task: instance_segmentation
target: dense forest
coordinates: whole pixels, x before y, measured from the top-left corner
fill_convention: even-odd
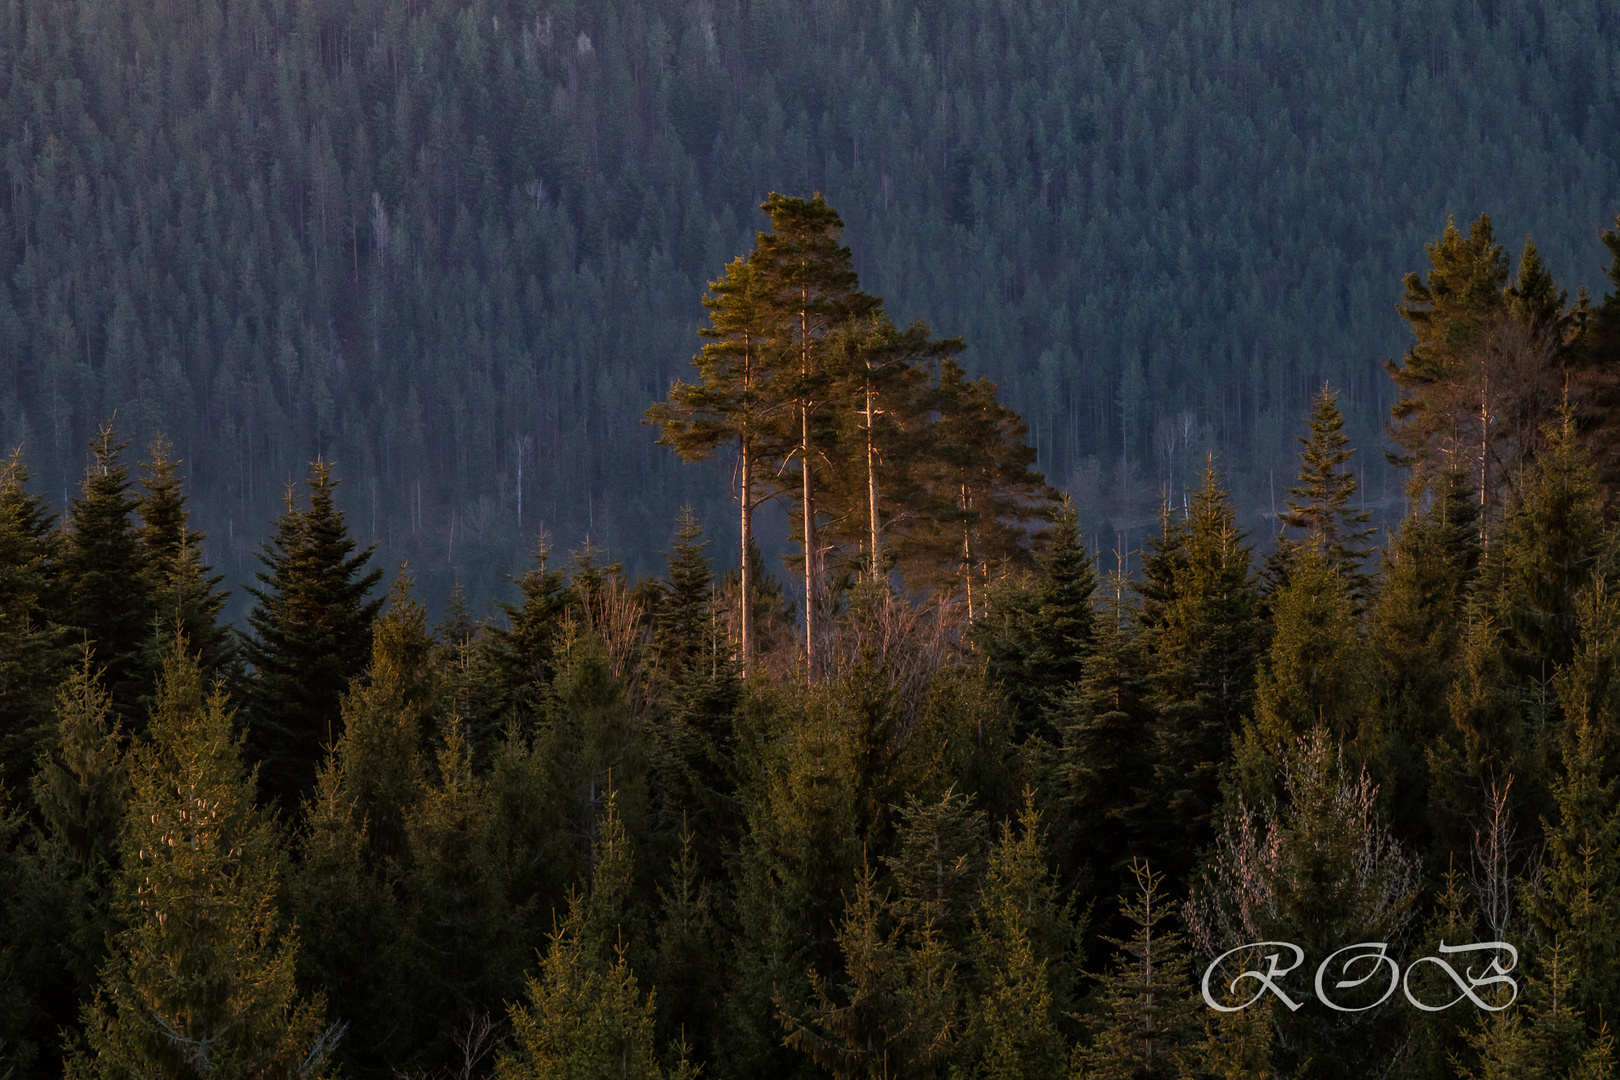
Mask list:
[[[1332,381],[1357,444],[1375,446],[1393,394],[1376,363],[1403,350],[1396,284],[1450,214],[1465,222],[1487,209],[1514,250],[1530,231],[1562,281],[1596,284],[1602,255],[1595,233],[1620,200],[1617,13],[1602,0],[1503,0],[1027,3],[740,0],[3,0],[0,30],[0,446],[25,445],[37,481],[65,501],[84,469],[84,443],[113,411],[137,448],[162,429],[188,466],[200,529],[243,617],[256,547],[281,509],[285,490],[319,454],[336,463],[341,505],[390,566],[408,558],[435,613],[459,578],[481,613],[545,528],[565,548],[591,538],[641,574],[654,573],[666,525],[686,502],[734,555],[722,485],[655,448],[640,412],[685,370],[703,314],[697,299],[763,223],[754,209],[771,191],[826,194],[845,218],[858,270],[903,326],[918,316],[964,341],[963,368],[992,379],[1027,422],[1042,474],[1075,498],[1089,532],[1138,547],[1167,486],[1179,493],[1216,451],[1241,519],[1262,534],[1282,506],[1295,424],[1324,378]],[[1402,483],[1372,452],[1359,459],[1361,493],[1383,526],[1398,520]],[[761,544],[771,558],[786,546],[784,521],[767,518]]]
[[[695,366],[647,411],[673,460],[737,451],[733,508],[771,497],[787,504],[803,580],[785,586],[746,543],[735,571],[688,509],[670,522],[661,573],[634,576],[590,543],[561,558],[540,547],[496,618],[476,619],[459,591],[435,624],[403,567],[390,584],[334,499],[337,480],[324,460],[310,466],[261,546],[244,628],[227,625],[222,580],[205,561],[181,470],[163,438],[134,456],[111,421],[98,428],[76,497],[55,508],[15,453],[0,474],[0,1074],[9,1077],[607,1077],[1540,1078],[1612,1078],[1620,991],[1620,410],[1620,226],[1600,234],[1613,259],[1603,296],[1569,298],[1531,247],[1514,264],[1485,217],[1445,228],[1401,289],[1409,346],[1385,367],[1406,515],[1379,548],[1337,388],[1322,384],[1296,424],[1298,455],[1269,551],[1258,552],[1211,457],[1179,506],[1164,502],[1138,559],[1101,572],[1075,505],[1035,474],[1029,426],[954,363],[963,343],[890,321],[881,299],[862,290],[840,216],[825,200],[772,195],[765,230],[702,298],[709,316]]]

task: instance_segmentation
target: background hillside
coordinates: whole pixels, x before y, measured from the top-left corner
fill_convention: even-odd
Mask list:
[[[408,559],[431,600],[459,576],[477,604],[500,591],[542,524],[562,547],[589,536],[636,571],[652,569],[685,500],[715,529],[717,562],[728,563],[724,468],[684,468],[639,421],[697,349],[703,286],[751,244],[765,193],[821,190],[843,215],[864,288],[968,343],[964,366],[992,378],[1029,423],[1045,474],[1079,500],[1087,533],[1104,547],[1216,451],[1244,520],[1264,536],[1275,487],[1287,486],[1309,394],[1326,378],[1338,384],[1370,504],[1400,495],[1378,452],[1393,386],[1377,364],[1409,341],[1394,311],[1400,281],[1447,220],[1488,212],[1511,249],[1529,232],[1564,286],[1601,280],[1598,232],[1620,207],[1620,15],[1600,2],[970,2],[516,0],[0,0],[0,440],[22,445],[39,487],[59,503],[78,485],[95,422],[113,411],[137,447],[162,427],[186,462],[208,557],[240,582],[303,463],[320,453],[336,460],[351,525],[390,562]]]

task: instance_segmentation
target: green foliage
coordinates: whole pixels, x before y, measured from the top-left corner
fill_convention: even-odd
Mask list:
[[[278,522],[276,535],[259,556],[268,571],[255,574],[264,588],[248,588],[257,603],[248,620],[254,635],[244,641],[244,655],[254,670],[249,686],[249,733],[256,756],[264,762],[261,782],[265,795],[290,810],[311,790],[322,747],[334,746],[342,731],[340,700],[350,680],[365,669],[370,626],[383,602],[366,598],[381,577],[381,570],[364,571],[372,549],[355,554],[355,544],[332,497],[336,484],[328,464],[318,460],[310,467],[308,508],[295,506],[289,486],[286,509]]]
[[[1310,436],[1301,440],[1299,485],[1289,488],[1288,511],[1278,516],[1286,527],[1303,530],[1305,537],[1279,540],[1274,557],[1286,566],[1302,544],[1317,547],[1332,572],[1345,578],[1352,595],[1359,599],[1367,589],[1368,579],[1361,566],[1372,550],[1362,545],[1372,534],[1369,511],[1351,509],[1350,502],[1358,487],[1355,473],[1344,469],[1354,454],[1343,431],[1344,418],[1337,404],[1338,393],[1325,383],[1313,402],[1308,421]]]
[[[162,669],[150,724],[151,740],[130,755],[131,792],[125,816],[120,903],[128,928],[118,935],[94,1000],[84,1005],[86,1048],[70,1056],[67,1074],[78,1077],[202,1074],[284,1076],[315,1075],[341,1029],[322,1027],[322,1002],[299,998],[294,987],[297,938],[281,926],[275,902],[280,843],[274,826],[253,805],[252,782],[222,689],[205,696],[201,674],[183,639],[178,638]]]
[[[1129,867],[1137,888],[1131,896],[1119,898],[1122,917],[1134,927],[1130,940],[1108,939],[1121,951],[1114,967],[1104,976],[1092,996],[1091,1043],[1075,1051],[1072,1075],[1126,1077],[1136,1080],[1180,1079],[1191,1065],[1191,1052],[1200,1032],[1184,937],[1164,925],[1172,915],[1171,902],[1161,891],[1162,877],[1138,860]]]
[[[50,565],[56,546],[45,499],[26,490],[30,475],[19,450],[0,463],[0,784],[18,788],[31,762],[37,742],[43,733],[40,719],[59,661],[58,636],[48,622],[51,581]]]
[[[144,729],[144,711],[137,708],[151,691],[152,670],[146,664],[148,638],[153,632],[154,603],[148,557],[132,517],[139,503],[130,493],[129,474],[118,458],[127,444],[119,441],[110,420],[91,444],[92,456],[78,497],[73,500],[63,539],[58,577],[61,599],[58,620],[92,646],[106,670],[105,683],[119,715],[136,731]]]

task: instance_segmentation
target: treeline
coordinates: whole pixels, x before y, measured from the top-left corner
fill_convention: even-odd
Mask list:
[[[825,575],[826,645],[814,670],[778,583],[716,574],[695,517],[680,518],[660,576],[635,579],[588,547],[559,567],[543,547],[497,619],[476,622],[460,603],[434,628],[402,573],[387,596],[332,500],[334,477],[318,464],[266,543],[248,636],[227,632],[168,451],[156,445],[133,481],[110,428],[59,527],[14,457],[0,486],[0,695],[6,742],[0,884],[0,1040],[13,1075],[695,1076],[1596,1077],[1612,1075],[1620,917],[1620,608],[1606,411],[1620,284],[1599,303],[1569,302],[1529,251],[1514,274],[1484,219],[1436,240],[1402,307],[1416,334],[1395,375],[1398,442],[1413,463],[1409,514],[1381,552],[1372,546],[1336,392],[1316,395],[1278,543],[1259,560],[1213,467],[1181,507],[1166,506],[1133,574],[1099,571],[1071,505],[1049,502],[1026,569],[995,574],[973,619],[954,578],[920,604],[880,574]],[[1208,1009],[1198,980],[1212,958],[1250,942],[1292,942],[1310,959],[1271,995],[1236,1013]],[[1380,1004],[1382,961],[1313,992],[1310,970],[1340,947],[1383,941],[1396,968],[1475,941],[1508,941],[1518,953],[1455,958],[1458,984],[1429,964]],[[1235,1008],[1257,987],[1233,979],[1267,961],[1238,955],[1210,983],[1219,1002]],[[1472,986],[1478,998],[1435,1013],[1490,961],[1517,980]],[[738,642],[743,605],[759,617],[747,676]]]
[[[1341,387],[1350,430],[1364,446],[1378,438],[1390,387],[1365,361],[1401,351],[1391,287],[1436,221],[1493,206],[1516,240],[1531,229],[1563,279],[1591,280],[1600,254],[1591,234],[1616,196],[1614,8],[1597,0],[1366,2],[996,4],[644,0],[299,0],[4,0],[0,19],[0,446],[26,445],[39,482],[63,499],[83,470],[82,444],[114,409],[137,446],[166,430],[185,459],[214,561],[243,584],[287,482],[321,453],[346,466],[345,501],[358,534],[416,566],[436,611],[458,577],[477,599],[495,595],[539,521],[570,543],[589,535],[643,574],[655,572],[659,536],[683,502],[717,521],[714,486],[655,449],[638,419],[689,357],[702,286],[748,243],[754,208],[769,191],[823,192],[843,211],[862,274],[903,326],[920,313],[967,342],[962,367],[995,380],[1027,423],[1042,473],[1075,496],[1097,536],[1150,519],[1164,489],[1192,485],[1207,451],[1220,452],[1239,511],[1252,524],[1289,472],[1290,431],[1324,378]],[[1367,459],[1361,479],[1373,502],[1399,503],[1398,480]]]

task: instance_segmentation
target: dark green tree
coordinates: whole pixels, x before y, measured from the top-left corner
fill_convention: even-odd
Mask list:
[[[333,746],[342,732],[340,702],[352,679],[364,672],[371,642],[371,626],[383,601],[367,597],[382,576],[380,570],[365,571],[371,548],[355,553],[356,546],[332,497],[336,484],[328,464],[318,459],[310,468],[308,507],[295,506],[291,489],[275,537],[259,556],[266,569],[255,574],[262,587],[248,587],[256,602],[248,620],[254,635],[244,641],[243,653],[253,670],[249,684],[249,744],[262,765],[260,780],[263,795],[290,811],[313,789],[316,768],[325,747]]]
[[[1301,437],[1300,473],[1297,485],[1289,489],[1288,510],[1278,515],[1284,527],[1303,531],[1304,536],[1279,538],[1273,559],[1284,566],[1280,576],[1286,577],[1286,566],[1302,544],[1319,547],[1331,571],[1344,577],[1353,597],[1363,599],[1370,580],[1362,565],[1373,550],[1364,544],[1372,534],[1369,511],[1352,509],[1350,502],[1357,489],[1356,474],[1346,467],[1354,453],[1343,431],[1343,417],[1337,405],[1338,392],[1325,383],[1315,398],[1308,418],[1309,438]]]
[[[293,1077],[323,1074],[321,1062],[340,1034],[340,1027],[323,1027],[321,1000],[301,998],[295,989],[296,937],[281,926],[276,904],[279,846],[273,822],[254,807],[253,783],[223,690],[205,694],[201,673],[179,637],[163,668],[150,724],[151,740],[131,754],[131,791],[124,818],[120,902],[128,928],[118,935],[94,1000],[83,1005],[86,1047],[70,1054],[66,1074],[75,1078],[189,1074]]]
[[[1219,778],[1241,720],[1253,707],[1257,665],[1267,641],[1249,548],[1215,470],[1210,466],[1183,522],[1166,516],[1161,534],[1144,558],[1144,576],[1140,583],[1142,640],[1151,692],[1149,702],[1156,714],[1153,735],[1154,762],[1149,828],[1141,854],[1162,866],[1168,880],[1186,882],[1191,852],[1207,844],[1213,834],[1211,818],[1219,798]]]
[[[0,784],[18,791],[32,767],[36,745],[45,732],[44,721],[53,682],[62,665],[61,635],[51,624],[50,601],[56,540],[45,501],[27,490],[29,474],[19,451],[0,463]]]
[[[92,456],[79,496],[73,499],[63,538],[59,576],[61,603],[60,622],[94,649],[97,660],[105,669],[105,684],[119,717],[136,733],[145,729],[145,715],[139,707],[152,688],[152,669],[146,665],[155,612],[149,559],[132,516],[139,503],[131,494],[128,473],[118,458],[127,444],[119,441],[111,421],[103,424],[91,444]]]
[[[140,537],[152,586],[155,630],[147,644],[148,663],[154,671],[175,631],[183,632],[197,651],[206,676],[232,674],[236,642],[230,629],[219,621],[229,594],[217,588],[223,577],[202,564],[200,547],[206,535],[189,528],[189,512],[177,461],[172,459],[172,446],[160,435],[149,445],[149,460],[142,463],[141,492],[135,506],[141,522]]]

